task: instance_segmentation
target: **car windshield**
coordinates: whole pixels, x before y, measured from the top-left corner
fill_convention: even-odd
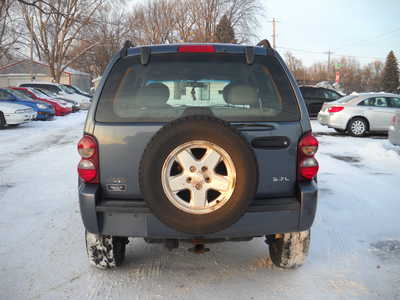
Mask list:
[[[69,89],[75,93],[77,92],[81,92],[81,90],[75,86],[69,85],[64,85],[65,87]]]
[[[360,96],[358,95],[352,94],[341,98],[336,101],[339,103],[347,103]]]
[[[29,96],[24,93],[20,91],[11,89],[7,89],[7,91],[14,95],[16,97],[20,100],[27,100],[32,101],[33,97],[29,95]]]
[[[60,88],[65,92],[69,94],[74,94],[75,92],[74,90],[63,85],[59,85]]]
[[[137,57],[129,57],[123,62],[116,65],[107,80],[100,100],[96,118],[100,121],[147,121],[151,122],[172,120],[186,114],[208,113],[229,121],[261,121],[280,120],[293,121],[299,119],[298,107],[289,82],[280,65],[273,57],[258,56],[252,65],[246,64],[243,55],[197,55],[195,60],[191,54],[186,56],[180,55],[153,56],[150,65],[145,66],[137,63]]]
[[[46,98],[49,96],[47,95],[38,89],[32,88],[29,90],[37,96],[37,97]]]
[[[52,92],[48,90],[41,89],[35,88],[35,90],[43,94],[48,97],[52,97],[56,98],[59,97],[58,94]]]

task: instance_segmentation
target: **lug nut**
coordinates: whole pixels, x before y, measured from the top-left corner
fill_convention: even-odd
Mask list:
[[[206,177],[205,180],[206,183],[209,183],[211,181],[209,177]]]
[[[190,183],[192,181],[191,177],[188,177],[186,181],[188,182],[186,183]]]
[[[201,189],[201,184],[196,184],[195,187],[198,191],[199,190]]]
[[[195,172],[196,171],[196,167],[194,166],[192,166],[189,168],[191,172]]]
[[[204,172],[207,171],[208,168],[205,166],[204,166],[200,169]]]

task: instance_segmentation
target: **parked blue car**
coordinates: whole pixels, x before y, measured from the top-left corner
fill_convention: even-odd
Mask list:
[[[51,105],[47,104],[46,102],[38,101],[34,101],[20,92],[12,89],[4,88],[0,88],[0,102],[7,102],[12,103],[19,104],[31,107],[37,114],[36,120],[49,120],[53,118],[55,114],[55,112]]]

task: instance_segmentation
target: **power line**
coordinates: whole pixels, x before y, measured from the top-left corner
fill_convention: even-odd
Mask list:
[[[306,50],[304,49],[300,49],[280,46],[276,48],[278,48],[286,50],[296,51],[301,52],[313,54],[318,55],[325,55],[329,53],[327,52]],[[350,57],[362,59],[375,59],[382,60],[382,58],[380,57],[371,57],[361,56],[357,56],[346,54],[335,54],[331,51],[329,49],[329,51],[331,54],[331,56],[338,57]]]
[[[363,43],[368,42],[375,41],[392,34],[397,32],[400,31],[400,27],[399,27],[395,29],[385,33],[382,33],[374,37],[366,39],[359,40],[355,42],[348,43],[346,46],[342,46],[342,47],[336,49],[336,50],[350,47],[351,44],[356,43]]]

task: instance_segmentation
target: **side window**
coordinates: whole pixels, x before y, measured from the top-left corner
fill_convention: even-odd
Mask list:
[[[390,106],[388,104],[387,98],[383,97],[376,97],[375,100],[375,105],[373,106],[380,107],[386,107]]]
[[[322,89],[314,89],[314,96],[312,97],[324,99],[325,97],[324,90]]]
[[[308,88],[300,88],[302,94],[304,98],[308,98],[313,97],[312,94],[312,89]]]
[[[331,100],[333,101],[338,99],[342,97],[337,93],[333,91],[327,90],[325,90],[325,96],[326,98]]]
[[[390,99],[389,97],[390,107],[399,108],[400,108],[400,96],[399,98],[397,97],[391,97]]]
[[[375,104],[375,98],[369,98],[359,103],[358,105],[363,106],[374,106]]]
[[[44,86],[44,88],[50,90],[52,92],[56,93],[60,93],[61,91],[58,87],[51,85],[48,85]]]

